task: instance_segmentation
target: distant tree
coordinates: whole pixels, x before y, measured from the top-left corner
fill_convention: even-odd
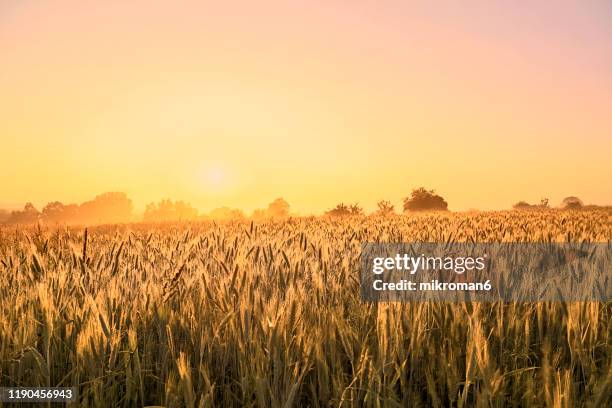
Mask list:
[[[125,193],[115,192],[100,194],[92,200],[85,202],[80,205],[74,204],[65,205],[58,201],[49,202],[40,213],[31,203],[27,203],[22,211],[13,211],[5,221],[14,224],[31,224],[40,221],[50,223],[81,224],[112,223],[128,222],[132,220],[132,201],[128,199]]]
[[[520,201],[513,205],[513,209],[520,210],[528,209],[532,207],[532,205],[525,201]]]
[[[10,216],[10,212],[6,210],[2,209],[0,209],[0,224],[7,222]]]
[[[84,203],[79,207],[80,217],[83,223],[117,223],[130,221],[132,218],[133,205],[131,200],[127,197],[125,193],[119,192],[109,192],[97,196],[92,200]]]
[[[325,212],[326,215],[335,217],[342,216],[347,216],[351,215],[351,208],[343,203],[339,203],[336,207],[332,209]]]
[[[190,204],[186,202],[182,201],[176,201],[175,204],[175,210],[179,216],[181,220],[191,220],[196,219],[198,215],[198,211]]]
[[[42,210],[42,215],[45,221],[55,222],[63,220],[64,212],[64,205],[58,201],[48,203]]]
[[[513,205],[513,209],[518,210],[525,210],[529,209],[533,210],[548,209],[549,207],[549,202],[548,198],[542,198],[539,204],[529,204],[528,202],[524,201],[520,201]]]
[[[444,211],[448,209],[448,203],[439,195],[435,194],[435,190],[426,190],[425,188],[422,187],[412,190],[411,196],[405,198],[403,207],[404,211],[417,211],[438,210],[442,210]]]
[[[43,209],[42,212],[42,218],[44,222],[51,223],[64,223],[68,224],[77,223],[80,217],[79,205],[73,204],[65,205],[58,201],[48,203]]]
[[[577,197],[571,196],[563,199],[561,206],[564,209],[579,209],[583,207],[583,202]]]
[[[22,211],[12,211],[7,221],[8,223],[13,224],[34,224],[38,222],[40,218],[40,212],[34,207],[32,203],[27,203]]]
[[[285,218],[289,216],[289,211],[290,205],[282,198],[277,198],[268,205],[267,212],[268,216],[275,218]]]
[[[394,213],[394,207],[389,200],[382,200],[377,203],[377,214],[379,215],[386,216],[390,215]]]
[[[158,204],[152,203],[148,204],[145,210],[144,216],[143,218],[145,222],[161,222],[180,221],[193,220],[197,218],[198,214],[197,210],[188,203],[181,201],[173,202],[169,199],[161,200]]]
[[[351,215],[362,215],[363,213],[363,208],[358,205],[360,204],[356,203],[349,206],[349,210]]]

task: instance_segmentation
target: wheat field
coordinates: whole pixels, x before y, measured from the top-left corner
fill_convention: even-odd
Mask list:
[[[612,214],[608,211],[552,211],[433,214],[391,217],[303,218],[264,222],[144,224],[105,226],[86,229],[48,226],[0,230],[0,386],[78,386],[79,406],[256,406],[261,407],[320,406],[417,407],[421,406],[494,407],[500,406],[601,407],[609,404],[612,393],[612,308],[609,302],[549,303],[370,303],[361,301],[359,289],[359,256],[362,242],[466,241],[487,242],[609,242],[612,238]]]

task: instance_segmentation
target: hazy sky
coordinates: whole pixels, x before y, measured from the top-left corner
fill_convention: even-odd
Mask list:
[[[3,205],[32,201],[39,205],[51,200],[81,202],[105,191],[125,191],[140,209],[148,202],[166,197],[187,200],[204,212],[222,204],[251,210],[283,195],[298,212],[322,211],[340,201],[360,203],[370,210],[380,198],[396,202],[420,185],[438,190],[449,202],[451,209],[507,208],[520,199],[536,201],[547,195],[556,206],[565,195],[577,195],[587,202],[612,204],[612,1],[468,2],[351,1],[205,2],[1,0],[0,5],[0,200]]]

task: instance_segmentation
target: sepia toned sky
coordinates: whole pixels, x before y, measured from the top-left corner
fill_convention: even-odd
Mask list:
[[[454,210],[508,208],[519,199],[536,202],[545,195],[556,206],[564,196],[576,195],[588,203],[612,204],[612,4],[608,1],[469,2],[345,1],[212,2],[198,1],[78,1],[6,0],[0,1],[0,206],[15,206],[31,200],[39,206],[51,200],[79,203],[105,191],[125,191],[141,210],[146,203],[166,197],[187,200],[203,212],[224,205],[252,210],[282,195],[298,213],[321,212],[340,201],[358,202],[370,210],[380,198],[399,203],[416,186],[435,188]]]

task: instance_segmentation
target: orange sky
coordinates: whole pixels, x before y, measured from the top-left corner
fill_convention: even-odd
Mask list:
[[[434,188],[448,200],[451,209],[506,208],[521,199],[535,202],[547,195],[556,206],[565,195],[577,195],[588,203],[612,204],[612,9],[607,1],[484,2],[467,7],[449,1],[445,7],[397,1],[236,2],[221,6],[221,2],[77,1],[8,0],[0,2],[0,207],[31,201],[40,206],[48,201],[81,202],[105,191],[125,191],[141,210],[146,203],[166,197],[187,200],[204,212],[223,205],[253,210],[282,195],[299,213],[320,212],[340,201],[360,203],[369,210],[383,197],[397,204],[416,186]]]

